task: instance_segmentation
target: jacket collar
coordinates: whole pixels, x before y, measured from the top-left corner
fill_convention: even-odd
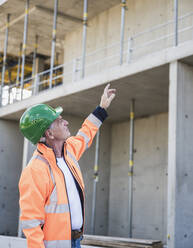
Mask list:
[[[50,162],[56,161],[56,158],[54,152],[52,148],[47,146],[45,143],[38,143],[37,147],[37,151],[42,155]]]
[[[51,159],[52,161],[54,157],[54,160],[56,160],[56,157],[54,152],[52,148],[45,144],[46,143],[39,142],[37,145],[37,151],[42,155],[49,160]],[[66,155],[66,143],[64,143],[62,151],[63,152],[63,156]]]

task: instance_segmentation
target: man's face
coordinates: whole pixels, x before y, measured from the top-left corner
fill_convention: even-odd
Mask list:
[[[68,128],[69,123],[65,120],[61,117],[63,116],[59,116],[51,125],[49,129],[51,130],[52,136],[55,140],[61,140],[65,141],[66,139],[70,137],[70,132]]]

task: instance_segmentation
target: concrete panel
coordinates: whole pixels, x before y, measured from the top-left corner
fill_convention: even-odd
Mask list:
[[[23,138],[19,131],[18,122],[10,121],[0,120],[0,132],[1,136],[0,143],[0,163],[1,167],[0,172],[0,220],[1,223],[0,228],[0,234],[7,235],[17,235],[18,215],[18,197],[19,199],[18,192],[18,181],[22,166],[22,156],[23,142]]]
[[[108,235],[115,236],[128,237],[128,212],[127,208],[128,202],[128,178],[129,144],[129,123],[125,122],[124,123],[116,124],[112,125],[112,141],[111,160],[110,183],[109,206],[109,226]]]
[[[111,126],[108,124],[104,124],[101,128],[100,136],[99,159],[99,182],[97,183],[96,210],[96,216],[95,231],[97,235],[107,235],[108,223],[108,203],[109,189],[110,153],[110,146]],[[85,224],[85,233],[90,234],[91,224],[92,199],[93,193],[93,175],[95,151],[95,138],[92,145],[89,149],[88,149],[80,160],[80,165],[82,172],[84,180],[85,185],[86,203],[86,208],[85,215],[86,213]],[[71,135],[75,135],[83,122],[84,118],[78,118],[73,116],[67,115],[62,115],[69,123],[69,127]],[[35,146],[29,143],[28,152],[28,161],[29,161],[34,150]]]
[[[0,246],[4,248],[27,248],[27,244],[26,239],[21,238],[13,237],[0,236]]]
[[[169,24],[148,32],[143,32],[149,30],[153,27],[173,21],[174,13],[174,0],[143,0],[145,1],[137,0],[127,0],[127,8],[125,20],[125,33],[124,56],[124,61],[126,61],[126,54],[128,51],[128,38],[133,37],[132,48],[132,53],[131,58],[135,60],[150,53],[159,51],[165,48],[172,47],[174,44],[174,36],[164,37],[170,35],[174,32],[174,27],[172,23]],[[120,37],[121,15],[121,5],[117,5],[101,13],[89,20],[88,24],[87,41],[86,71],[86,75],[98,72],[110,66],[119,64]],[[81,56],[82,26],[74,31],[66,34],[64,42],[64,61],[67,62],[72,60]],[[189,0],[185,0],[183,1],[179,1],[179,16],[182,16],[188,13],[190,13],[193,7],[193,2]],[[190,29],[179,33],[179,42],[181,43],[192,39],[192,33]],[[191,15],[179,21],[179,31],[184,28],[191,27],[192,19]],[[81,66],[80,65],[76,68],[80,70]],[[151,41],[155,41],[150,44],[147,43]],[[112,58],[107,59],[111,54]],[[88,10],[88,17],[89,15],[89,8]]]
[[[168,114],[163,114],[155,116],[149,118],[136,121],[135,138],[135,147],[136,151],[135,156],[134,183],[133,208],[133,236],[137,238],[157,239],[165,242],[166,240],[167,195],[167,152],[168,130]]]
[[[135,122],[135,143],[134,147],[135,151],[134,160],[134,180],[133,185],[134,189],[133,194],[133,223],[132,228],[133,238],[156,239],[165,241],[166,233],[166,216],[167,194],[167,113],[153,116],[148,118],[138,119]],[[129,233],[128,220],[128,203],[129,199],[128,194],[128,175],[129,153],[129,121],[112,125],[112,139],[111,162],[110,190],[109,207],[109,228],[108,235],[128,237]]]
[[[193,143],[193,132],[192,128],[193,118],[193,111],[192,107],[193,101],[193,67],[176,61],[170,64],[170,68],[169,111],[169,133],[168,152],[169,156],[168,161],[168,248],[180,248],[182,247],[191,248],[193,241],[193,223],[192,221],[193,217],[192,206],[193,192],[192,194],[193,183],[192,179],[193,175],[192,163],[193,157],[192,149]]]

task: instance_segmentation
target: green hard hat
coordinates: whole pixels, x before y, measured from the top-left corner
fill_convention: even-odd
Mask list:
[[[55,109],[45,104],[37,104],[27,109],[23,114],[20,119],[20,129],[23,135],[34,144],[36,144],[40,139],[42,137],[46,130],[51,124],[54,120],[56,120],[63,110],[62,107],[58,107]]]

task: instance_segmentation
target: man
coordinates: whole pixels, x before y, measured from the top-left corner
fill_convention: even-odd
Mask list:
[[[20,129],[24,136],[34,144],[37,144],[37,148],[27,166],[23,171],[19,182],[20,200],[21,216],[20,218],[23,231],[27,239],[28,248],[80,248],[80,241],[82,238],[84,226],[84,184],[78,161],[82,155],[86,148],[90,147],[94,137],[100,126],[107,116],[106,110],[115,96],[115,89],[109,89],[110,83],[105,87],[100,104],[87,118],[75,137],[71,136],[68,127],[68,122],[61,117],[62,109],[61,107],[54,109],[49,106],[44,104],[40,104],[33,106],[25,111],[20,120]]]

